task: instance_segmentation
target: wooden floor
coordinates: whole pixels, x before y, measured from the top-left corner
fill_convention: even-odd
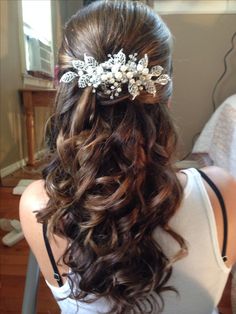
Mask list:
[[[29,250],[26,241],[22,240],[14,246],[10,248],[6,247],[0,241],[0,314],[9,314],[7,313],[16,314],[21,313],[21,309],[24,290],[25,278]],[[27,171],[19,171],[12,175],[7,177],[2,180],[3,187],[0,187],[0,218],[19,219],[18,214],[19,196],[12,195],[12,188],[17,184],[20,179],[36,179],[41,178],[37,168],[35,172],[33,168],[28,168]],[[37,314],[53,314],[60,313],[57,305],[43,279],[41,277],[37,301]],[[232,314],[230,302],[230,279],[226,287],[220,306],[220,310],[222,314]],[[2,231],[0,231],[0,236],[1,238],[6,234]]]
[[[34,180],[41,179],[41,172],[44,166],[44,164],[43,163],[38,161],[36,165],[37,166],[25,166],[11,174],[1,179],[1,185],[4,187],[15,187],[21,179],[30,179]]]

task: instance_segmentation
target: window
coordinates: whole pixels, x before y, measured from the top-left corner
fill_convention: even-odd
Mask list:
[[[54,70],[53,50],[52,39],[51,14],[51,0],[36,0],[32,1],[26,0],[21,1],[22,6],[22,10],[24,46],[24,51],[26,72],[32,76],[41,77],[52,78]]]

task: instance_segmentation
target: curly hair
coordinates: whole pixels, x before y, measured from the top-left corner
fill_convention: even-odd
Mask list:
[[[46,208],[37,213],[37,220],[42,223],[49,222],[49,231],[68,239],[69,246],[62,256],[63,262],[71,268],[71,273],[67,275],[71,285],[71,297],[87,303],[101,297],[106,297],[111,303],[110,313],[145,313],[153,310],[155,305],[160,309],[164,307],[163,291],[175,288],[167,285],[171,274],[173,261],[168,259],[157,241],[153,239],[153,231],[159,226],[168,233],[179,243],[180,249],[176,259],[180,258],[184,255],[185,243],[183,238],[169,227],[168,222],[180,205],[183,193],[173,165],[173,158],[177,143],[177,135],[167,107],[168,100],[172,92],[172,83],[157,87],[157,93],[155,97],[144,91],[133,101],[125,88],[118,98],[111,100],[98,89],[94,95],[90,87],[80,90],[74,81],[68,84],[61,83],[58,88],[54,111],[47,129],[52,159],[43,172],[45,187],[49,200]],[[98,1],[79,11],[70,20],[65,27],[63,40],[59,53],[59,76],[71,69],[71,59],[82,59],[84,53],[93,57],[99,62],[104,62],[109,54],[117,53],[122,47],[126,55],[137,53],[140,58],[148,54],[149,66],[160,64],[171,76],[171,34],[164,22],[147,6],[139,2],[119,1]],[[147,309],[149,303],[151,310]]]

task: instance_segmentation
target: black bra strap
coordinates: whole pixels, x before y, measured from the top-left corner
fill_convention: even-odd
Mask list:
[[[222,253],[222,257],[225,262],[227,259],[226,253],[227,247],[228,228],[227,213],[223,197],[219,190],[212,180],[203,172],[201,170],[197,169],[198,171],[204,179],[214,191],[219,201],[221,207],[223,220],[223,228],[224,226],[223,233],[223,240]]]
[[[57,265],[54,258],[50,245],[47,236],[47,224],[44,223],[43,226],[43,235],[45,243],[45,244],[48,254],[54,273],[54,277],[58,283],[59,287],[63,286],[63,282],[59,272],[58,269]]]

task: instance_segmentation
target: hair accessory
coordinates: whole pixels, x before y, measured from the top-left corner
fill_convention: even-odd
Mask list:
[[[72,66],[77,72],[69,71],[62,75],[60,82],[68,83],[72,81],[73,79],[78,78],[78,84],[79,88],[84,88],[92,85],[94,93],[99,86],[101,88],[105,95],[109,95],[111,100],[118,96],[122,91],[122,84],[128,83],[128,90],[134,100],[140,93],[140,91],[144,90],[148,93],[156,95],[156,88],[155,84],[165,85],[171,80],[168,74],[162,74],[164,68],[159,65],[154,66],[150,70],[148,67],[148,57],[146,53],[137,63],[137,53],[131,54],[127,58],[121,49],[118,53],[113,55],[109,54],[108,57],[109,59],[103,63],[99,64],[93,57],[84,54],[84,61],[78,60],[72,60]]]

